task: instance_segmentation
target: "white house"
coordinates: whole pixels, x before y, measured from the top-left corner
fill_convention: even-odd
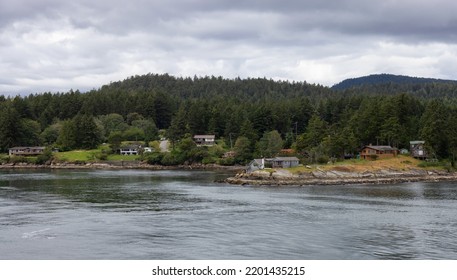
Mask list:
[[[45,147],[11,147],[13,148],[9,148],[9,156],[36,156],[44,153]]]
[[[215,135],[193,135],[195,136],[193,138],[198,147],[199,146],[213,146],[215,143]]]
[[[120,148],[120,154],[123,155],[138,155],[139,153],[139,146],[137,145],[131,145],[129,146],[124,146]]]
[[[248,172],[252,172],[258,170],[264,169],[265,167],[265,159],[263,158],[261,159],[254,159],[249,163],[247,168],[246,171]]]

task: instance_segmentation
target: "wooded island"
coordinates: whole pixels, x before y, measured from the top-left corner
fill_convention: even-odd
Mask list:
[[[0,96],[0,147],[2,164],[28,161],[38,164],[65,162],[141,161],[148,164],[171,165],[194,164],[245,165],[255,158],[297,157],[301,164],[327,163],[358,157],[365,146],[389,146],[400,151],[410,152],[412,141],[423,141],[427,155],[427,164],[454,168],[457,151],[457,83],[453,81],[402,79],[396,82],[358,83],[332,88],[301,82],[277,81],[263,78],[247,79],[225,79],[221,77],[204,77],[184,78],[167,75],[147,74],[112,83],[85,93],[71,90],[65,93],[41,93],[11,97]],[[43,153],[28,156],[8,155],[11,148],[43,147]],[[214,136],[212,145],[201,145],[194,136]],[[166,148],[160,147],[163,141],[169,141]],[[387,76],[377,75],[383,82]]]

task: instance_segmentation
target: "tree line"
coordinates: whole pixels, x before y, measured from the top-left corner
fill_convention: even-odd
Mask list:
[[[222,139],[227,150],[235,150],[237,155],[236,161],[242,163],[256,156],[272,156],[282,149],[292,148],[302,157],[311,161],[324,161],[330,158],[343,158],[357,153],[362,146],[370,144],[391,145],[400,148],[409,148],[410,140],[425,140],[431,153],[438,158],[454,158],[457,151],[457,87],[455,83],[387,84],[366,85],[343,90],[337,90],[304,82],[275,81],[263,78],[253,79],[225,79],[221,77],[205,77],[183,78],[166,75],[149,74],[130,78],[84,93],[72,90],[65,93],[43,93],[12,97],[0,97],[0,150],[5,153],[9,147],[39,145],[54,146],[64,150],[93,148],[104,142],[117,142],[126,140],[147,142],[158,138],[160,129],[166,130],[166,136],[175,144],[196,134],[215,134],[218,139]]]

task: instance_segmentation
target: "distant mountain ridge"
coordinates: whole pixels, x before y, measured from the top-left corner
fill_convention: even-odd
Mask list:
[[[417,84],[440,83],[448,83],[457,84],[457,81],[453,80],[448,80],[431,78],[413,77],[401,75],[385,74],[374,74],[371,75],[355,78],[346,79],[341,82],[334,85],[335,86],[330,87],[335,90],[343,90],[355,87],[371,85],[389,84],[408,85]]]

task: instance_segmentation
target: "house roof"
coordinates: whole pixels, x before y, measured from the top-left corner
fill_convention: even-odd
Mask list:
[[[410,145],[425,144],[425,141],[410,141]]]
[[[18,150],[33,149],[40,149],[44,150],[46,148],[44,147],[37,146],[33,147],[13,147],[8,149],[11,150]]]
[[[262,165],[262,159],[253,159],[250,164],[250,165],[254,165],[252,164],[257,165]]]
[[[215,135],[194,135],[193,139],[194,138],[215,138]]]
[[[276,157],[272,160],[275,161],[298,161],[300,160],[296,157]]]
[[[121,146],[120,149],[130,149],[135,150],[133,149],[138,149],[141,147],[138,145],[128,145],[126,146]]]
[[[368,148],[375,150],[382,151],[388,151],[397,150],[397,148],[394,148],[390,146],[372,146],[371,145],[363,147],[363,149]]]

